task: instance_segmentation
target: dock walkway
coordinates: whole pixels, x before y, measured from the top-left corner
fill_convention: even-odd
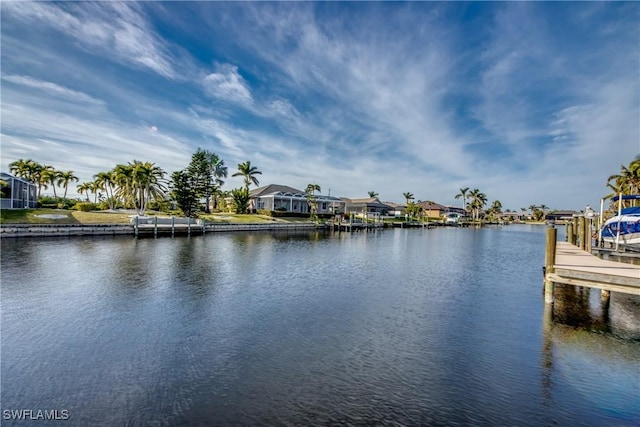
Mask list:
[[[606,260],[601,259],[567,242],[556,242],[555,260],[552,271],[545,274],[545,281],[556,283],[595,288],[610,291],[636,295],[640,295],[640,265],[636,265]]]

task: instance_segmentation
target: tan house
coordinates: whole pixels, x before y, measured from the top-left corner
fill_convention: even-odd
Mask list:
[[[433,218],[438,217],[442,217],[449,212],[449,208],[443,205],[433,202],[425,201],[417,202],[418,205],[422,206],[423,210],[423,215]]]
[[[391,207],[380,201],[376,196],[372,198],[353,199],[345,198],[340,198],[345,204],[345,213],[350,213],[352,212],[357,214],[364,213],[376,213],[382,215],[387,215],[390,210],[392,210]]]

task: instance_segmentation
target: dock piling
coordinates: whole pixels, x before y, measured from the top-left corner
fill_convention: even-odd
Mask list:
[[[557,229],[550,227],[546,229],[546,239],[545,262],[545,277],[544,281],[545,299],[545,303],[553,303],[553,295],[554,285],[547,275],[554,272],[556,249]]]

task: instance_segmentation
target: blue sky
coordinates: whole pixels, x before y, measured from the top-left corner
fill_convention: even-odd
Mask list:
[[[93,175],[134,159],[154,162],[169,173],[184,168],[198,146],[218,153],[233,172],[238,163],[248,160],[261,171],[260,184],[279,183],[302,189],[312,182],[322,186],[322,193],[357,198],[375,190],[384,201],[403,201],[402,193],[410,191],[419,199],[457,205],[459,187],[476,187],[507,208],[518,210],[531,204],[580,209],[606,195],[605,180],[640,152],[640,3],[419,2],[357,3],[79,2],[57,3],[2,2],[1,55],[2,170],[17,158],[31,158],[63,170],[73,169],[83,182]],[[241,186],[241,178],[228,178],[225,189]]]

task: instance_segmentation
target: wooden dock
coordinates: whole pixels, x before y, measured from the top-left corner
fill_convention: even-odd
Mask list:
[[[554,241],[557,235],[555,229],[547,229],[547,250],[545,262],[545,302],[553,302],[553,287],[554,283],[601,289],[604,296],[608,296],[609,291],[635,295],[640,295],[640,265],[604,260],[568,242],[560,242]]]

